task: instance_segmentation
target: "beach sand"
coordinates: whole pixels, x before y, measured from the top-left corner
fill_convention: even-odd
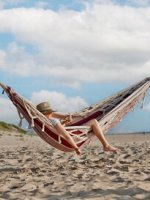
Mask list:
[[[96,141],[84,147],[80,157],[72,153],[64,153],[57,150],[48,145],[37,136],[26,135],[22,136],[17,133],[0,132],[0,200],[6,199],[11,200],[69,200],[73,199],[80,200],[117,200],[150,199],[150,134],[135,134],[113,135],[107,137],[111,144],[120,148],[121,150],[116,154],[108,153],[104,153],[100,144]]]

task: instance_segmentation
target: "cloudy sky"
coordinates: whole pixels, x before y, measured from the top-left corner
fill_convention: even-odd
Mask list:
[[[51,102],[52,107],[62,112],[70,112],[78,110],[102,99],[132,84],[141,80],[146,77],[150,76],[150,0],[56,0],[47,0],[43,1],[29,0],[0,0],[0,81],[12,87],[19,93],[27,99],[31,100],[35,104],[47,100]],[[145,103],[145,108],[142,110],[137,106],[134,112],[130,113],[114,130],[118,132],[125,131],[129,132],[134,131],[150,131],[149,121],[150,117],[150,94],[148,93]],[[18,119],[16,110],[6,96],[0,94],[0,120],[12,123],[17,123]]]

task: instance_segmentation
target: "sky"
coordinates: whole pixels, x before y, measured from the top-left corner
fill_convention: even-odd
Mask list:
[[[49,101],[54,109],[64,113],[77,111],[83,108],[101,100],[145,78],[150,76],[150,4],[150,0],[43,0],[0,0],[0,82],[10,86],[22,96],[35,104],[35,105],[43,101]],[[119,132],[150,131],[150,93],[146,95],[144,110],[138,104],[134,111],[128,114],[112,131]],[[0,121],[17,124],[19,120],[16,109],[5,95],[0,95]]]

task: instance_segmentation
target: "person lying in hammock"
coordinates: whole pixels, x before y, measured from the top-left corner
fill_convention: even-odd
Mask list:
[[[68,131],[65,130],[65,125],[69,125],[70,121],[71,122],[74,117],[78,117],[70,114],[62,114],[55,111],[51,109],[51,108],[48,102],[43,102],[39,104],[36,107],[40,112],[48,118],[51,123],[62,136],[73,146],[77,154],[79,154],[81,153],[80,150],[73,139],[70,135]],[[93,119],[87,123],[85,124],[89,126],[90,126],[92,130],[95,135],[99,140],[103,146],[103,150],[105,151],[109,151],[116,152],[118,149],[110,145],[106,139],[103,133],[101,128],[98,123],[99,122],[95,119]],[[60,120],[62,120],[66,121],[65,124],[62,124]]]

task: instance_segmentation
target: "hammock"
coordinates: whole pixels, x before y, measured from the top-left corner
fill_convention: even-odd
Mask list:
[[[95,137],[91,130],[89,126],[85,126],[87,122],[93,119],[97,119],[104,133],[105,133],[119,123],[122,118],[130,111],[134,108],[135,104],[144,99],[146,93],[150,86],[150,78],[146,78],[138,83],[126,89],[119,92],[112,96],[111,96],[104,100],[91,106],[73,114],[77,114],[79,117],[75,118],[69,126],[64,128],[68,131],[75,141],[78,147],[82,147],[84,143],[85,144],[91,141]],[[69,152],[74,151],[73,147],[60,135],[50,122],[43,114],[39,112],[33,104],[19,95],[10,87],[0,83],[0,87],[1,86],[17,109],[20,119],[19,125],[21,126],[22,120],[25,118],[29,124],[29,128],[33,128],[36,133],[46,142],[52,146],[60,150],[65,152]]]

